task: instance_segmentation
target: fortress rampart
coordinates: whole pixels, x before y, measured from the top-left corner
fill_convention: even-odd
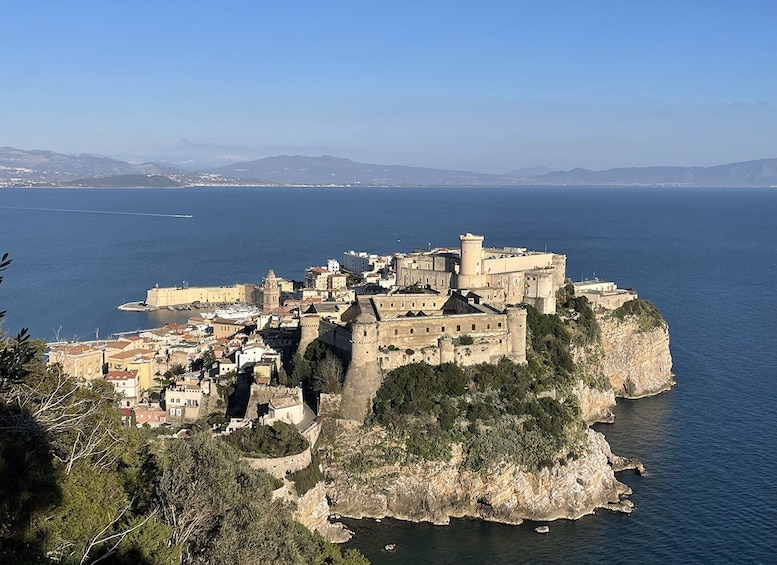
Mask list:
[[[237,284],[231,286],[209,287],[156,287],[148,290],[145,303],[150,308],[165,308],[169,306],[185,305],[197,302],[218,304],[219,303],[237,303],[256,304],[259,297],[258,287],[248,284]]]

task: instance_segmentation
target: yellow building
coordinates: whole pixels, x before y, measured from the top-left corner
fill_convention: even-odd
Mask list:
[[[146,349],[137,349],[133,350],[121,351],[106,356],[105,361],[109,371],[136,371],[138,376],[140,390],[145,391],[155,386],[153,379],[154,377],[156,364],[154,360],[154,353]]]
[[[75,378],[83,380],[90,380],[102,377],[104,358],[102,350],[85,344],[68,344],[52,347],[48,356],[48,362],[49,366],[56,364],[60,365],[65,373]]]

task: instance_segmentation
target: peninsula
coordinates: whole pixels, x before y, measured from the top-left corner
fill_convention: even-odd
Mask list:
[[[328,516],[394,518],[443,524],[458,516],[515,524],[525,520],[575,519],[601,508],[631,513],[630,491],[614,474],[625,469],[643,470],[640,462],[613,455],[603,435],[588,428],[593,422],[612,422],[616,397],[635,398],[659,393],[673,386],[668,327],[656,308],[634,291],[600,280],[573,282],[566,277],[566,256],[555,252],[484,246],[484,235],[461,234],[458,246],[383,255],[352,251],[305,270],[303,281],[287,281],[270,271],[261,283],[217,287],[152,287],[138,308],[192,309],[189,321],[106,342],[52,344],[48,360],[84,382],[102,378],[114,386],[126,424],[164,429],[168,436],[179,430],[203,425],[234,448],[253,469],[262,470],[284,482],[276,495],[296,503],[296,519],[334,541],[344,541],[350,534]]]

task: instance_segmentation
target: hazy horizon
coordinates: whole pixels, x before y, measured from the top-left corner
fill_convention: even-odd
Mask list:
[[[770,27],[777,18],[777,3],[756,0],[740,7],[699,2],[669,3],[554,2],[426,3],[395,2],[384,6],[345,1],[334,6],[305,1],[289,5],[234,0],[212,5],[140,2],[120,6],[75,0],[61,5],[34,1],[6,6],[7,29],[0,40],[7,87],[0,92],[3,124],[0,146],[105,155],[132,162],[154,161],[208,168],[277,155],[330,155],[367,163],[408,165],[499,174],[516,169],[542,166],[558,170],[665,165],[708,166],[777,156],[777,60],[777,41]]]

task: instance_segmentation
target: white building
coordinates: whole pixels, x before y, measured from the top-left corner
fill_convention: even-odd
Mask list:
[[[118,370],[108,372],[105,378],[108,382],[112,384],[117,394],[121,395],[120,407],[133,407],[137,402],[140,390],[138,374],[138,371]]]
[[[298,387],[296,395],[289,395],[271,399],[268,404],[268,413],[259,420],[262,425],[271,425],[277,421],[282,421],[292,425],[296,425],[304,420],[304,406],[302,398],[302,389]]]
[[[337,260],[333,259],[328,259],[327,262],[327,270],[331,273],[339,273],[340,271],[340,264]]]

